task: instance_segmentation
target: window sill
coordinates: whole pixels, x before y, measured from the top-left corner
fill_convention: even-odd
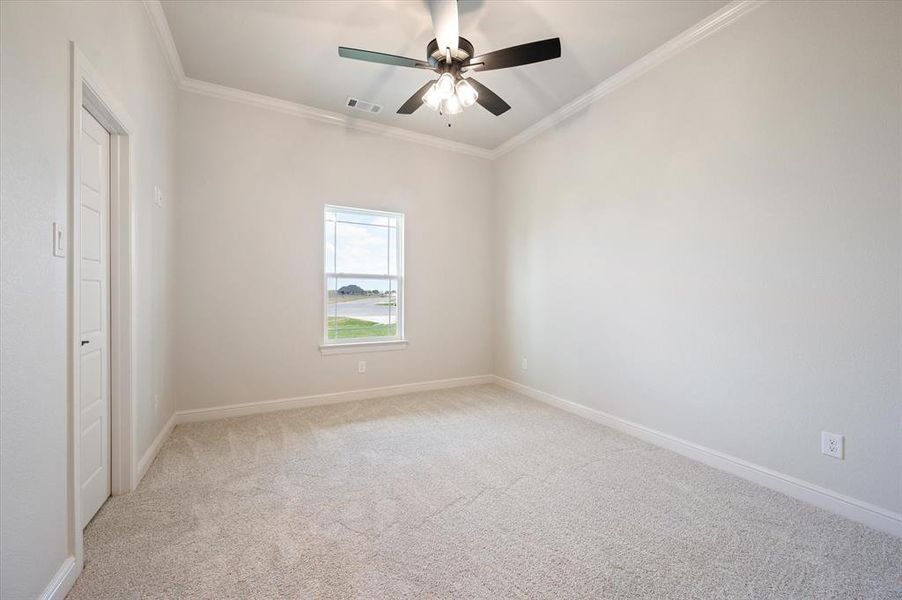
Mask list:
[[[393,340],[389,341],[369,342],[356,342],[320,345],[320,351],[322,355],[346,354],[353,353],[402,350],[406,348],[408,343],[407,340]]]

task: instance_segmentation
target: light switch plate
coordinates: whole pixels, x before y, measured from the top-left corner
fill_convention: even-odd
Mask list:
[[[54,222],[53,225],[53,255],[57,257],[65,257],[66,244],[65,229],[61,224]]]
[[[155,185],[154,190],[154,201],[157,206],[162,207],[163,203],[163,196],[161,191],[159,187]]]

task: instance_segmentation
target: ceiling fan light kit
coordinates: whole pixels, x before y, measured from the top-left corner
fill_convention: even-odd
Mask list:
[[[455,93],[455,82],[453,77],[448,71],[442,74],[434,85],[437,95],[442,100],[447,100]]]
[[[426,106],[433,110],[437,110],[441,107],[442,100],[439,96],[438,92],[434,83],[429,86],[427,93],[423,95],[422,100]]]
[[[448,115],[459,114],[465,108],[472,106],[478,100],[478,94],[474,87],[465,79],[461,78],[455,83],[453,76],[446,72],[433,84],[429,87],[427,92],[422,97],[423,104],[435,111]]]
[[[464,79],[461,79],[456,86],[456,95],[463,107],[470,107],[478,100],[478,94],[471,84]]]
[[[391,65],[430,70],[439,74],[438,79],[428,82],[416,92],[397,110],[397,114],[411,114],[424,104],[431,109],[445,115],[454,115],[477,103],[498,117],[511,108],[503,99],[468,74],[472,71],[486,71],[514,67],[561,57],[560,38],[552,38],[503,49],[476,56],[473,45],[466,39],[458,36],[458,16],[456,0],[429,0],[429,6],[436,35],[427,45],[425,61],[382,53],[339,46],[339,57]],[[439,38],[445,43],[444,47],[439,46]]]
[[[453,95],[443,101],[439,111],[443,114],[454,115],[461,113],[463,110],[461,103],[455,94]]]

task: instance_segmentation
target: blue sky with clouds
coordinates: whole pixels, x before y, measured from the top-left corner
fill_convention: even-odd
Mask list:
[[[396,275],[397,224],[396,219],[383,216],[363,215],[355,213],[327,212],[325,223],[325,268],[327,272],[385,275]],[[386,291],[397,286],[389,279],[356,279],[344,278],[337,281],[330,277],[329,285],[331,290],[344,285],[355,284],[364,289]]]

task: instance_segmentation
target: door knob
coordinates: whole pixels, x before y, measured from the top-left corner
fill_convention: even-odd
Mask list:
[[[89,340],[81,340],[81,346],[83,346],[89,343]]]

